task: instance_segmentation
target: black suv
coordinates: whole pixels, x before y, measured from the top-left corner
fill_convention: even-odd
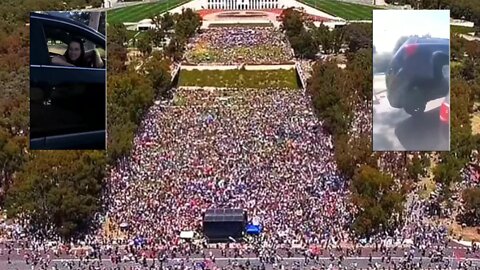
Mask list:
[[[391,106],[395,108],[402,108],[409,114],[413,116],[423,113],[429,101],[446,96],[449,92],[449,39],[411,37],[398,49],[389,65],[386,75],[387,97]]]
[[[51,61],[53,57],[64,54],[68,47],[69,42],[74,38],[81,39],[85,48],[96,49],[105,64],[105,47],[106,43],[104,35],[76,21],[66,18],[31,12],[30,17],[30,146],[31,150],[42,149],[105,149],[106,105],[106,67],[98,68],[54,65]],[[48,103],[44,102],[48,97]]]

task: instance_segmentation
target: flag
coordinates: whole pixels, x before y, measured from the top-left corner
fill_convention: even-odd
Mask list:
[[[453,254],[455,258],[457,261],[458,262],[460,262],[461,258],[462,259],[459,253],[455,250],[454,250]]]

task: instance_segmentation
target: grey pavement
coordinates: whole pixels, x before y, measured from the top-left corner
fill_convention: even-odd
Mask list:
[[[402,109],[398,109],[391,107],[386,97],[385,75],[378,74],[374,75],[373,88],[374,86],[373,118],[373,149],[376,151],[444,151],[449,150],[450,146],[449,137],[449,127],[439,120],[439,111],[443,98],[433,100],[428,103],[424,114],[417,117],[412,117]]]
[[[54,265],[58,269],[68,269],[67,262],[71,264],[74,269],[89,269],[113,269],[116,267],[121,267],[118,269],[160,269],[169,266],[178,266],[183,265],[192,269],[192,266],[204,261],[203,259],[192,259],[188,260],[182,259],[174,259],[161,263],[157,260],[147,259],[146,262],[147,267],[142,267],[142,262],[123,262],[115,265],[108,259],[102,259],[102,262],[96,261],[90,261],[89,263],[81,262],[77,259],[69,260],[53,260],[48,269],[53,269]],[[317,268],[323,266],[327,267],[331,264],[335,266],[339,265],[338,258],[333,260],[328,257],[322,257],[315,261],[311,260],[305,265],[305,257],[294,257],[290,258],[282,258],[278,263],[264,263],[265,269],[275,269],[279,268],[278,266],[283,265],[285,269],[291,269],[296,265],[295,269],[308,269]],[[405,259],[402,257],[392,257],[392,262],[382,262],[382,257],[372,257],[371,263],[369,257],[346,257],[340,265],[349,269],[368,269],[370,264],[377,264],[381,267],[393,269],[393,262],[398,265]],[[480,259],[470,259],[466,260],[454,257],[445,257],[442,262],[432,262],[428,257],[414,257],[412,263],[421,263],[421,269],[433,269],[439,266],[445,266],[447,262],[452,269],[458,269],[460,262],[465,263],[472,263],[467,269],[475,269],[475,267],[480,267]],[[213,265],[220,268],[233,265],[246,265],[248,260],[249,266],[259,266],[263,263],[257,258],[218,258]],[[14,260],[9,263],[2,261],[0,263],[0,269],[13,270],[42,269],[39,267],[32,267],[32,265],[28,265],[22,260]]]

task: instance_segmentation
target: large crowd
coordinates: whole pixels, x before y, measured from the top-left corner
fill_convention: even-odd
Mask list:
[[[333,158],[331,137],[322,130],[322,123],[317,120],[309,105],[309,100],[298,91],[287,89],[257,89],[193,90],[178,89],[175,95],[182,97],[183,105],[156,105],[151,108],[135,141],[135,148],[131,156],[124,159],[111,171],[108,183],[111,188],[109,198],[110,206],[108,216],[117,224],[128,224],[128,237],[144,237],[147,242],[159,239],[158,246],[180,246],[179,232],[193,230],[201,234],[202,209],[220,207],[245,208],[251,217],[258,217],[263,224],[262,245],[266,247],[279,247],[297,242],[305,246],[330,242],[346,242],[351,238],[345,226],[351,223],[353,206],[348,203],[345,181],[337,171]]]
[[[300,59],[296,62],[296,68],[300,78],[302,81],[303,86],[306,87],[308,79],[311,77],[313,70],[313,61]]]
[[[287,40],[281,31],[273,27],[223,27],[219,28],[211,28],[197,35],[190,40],[184,57],[185,62],[195,64],[235,65],[240,63],[253,64],[278,64],[293,63],[293,52]]]
[[[106,225],[82,241],[63,245],[51,244],[28,236],[17,226],[2,226],[6,237],[15,243],[0,241],[0,257],[22,256],[28,265],[49,266],[54,258],[66,257],[78,259],[77,263],[65,262],[67,269],[99,269],[102,256],[108,257],[114,263],[130,261],[155,269],[165,256],[171,259],[180,258],[181,263],[168,269],[199,269],[188,258],[197,256],[214,260],[216,256],[234,258],[251,255],[259,258],[262,264],[256,268],[233,261],[221,269],[264,269],[263,262],[275,264],[284,257],[292,256],[293,246],[300,246],[305,251],[305,265],[291,265],[290,269],[299,269],[310,266],[320,269],[358,269],[356,265],[346,263],[344,257],[362,255],[359,244],[366,244],[381,256],[384,269],[417,269],[413,256],[418,253],[433,259],[445,256],[444,251],[449,243],[447,228],[441,223],[428,218],[432,215],[432,204],[416,195],[409,195],[406,202],[403,221],[395,231],[380,233],[368,239],[357,239],[350,230],[356,208],[349,200],[348,181],[339,172],[334,161],[332,139],[312,110],[310,98],[300,90],[271,88],[261,89],[226,88],[173,89],[173,99],[154,103],[145,116],[135,137],[131,154],[118,160],[115,166],[109,168],[104,198],[106,212],[103,221]],[[283,34],[273,28],[263,27],[249,28],[229,27],[211,29],[193,38],[185,55],[185,62],[215,64],[272,64],[292,61],[294,56]],[[259,220],[264,230],[258,237],[246,237],[245,243],[214,245],[221,252],[216,255],[205,253],[210,247],[202,233],[202,211],[210,208],[242,208],[246,210],[250,221]],[[371,134],[372,124],[371,113],[372,103],[360,103],[355,111],[349,134],[351,138]],[[378,163],[380,170],[391,174],[400,187],[401,173],[405,171],[406,153],[386,152],[379,155]],[[462,172],[464,183],[470,186],[479,183],[478,161],[476,157]],[[306,82],[312,73],[312,62],[300,60],[295,63],[301,79]],[[404,260],[399,263],[392,260],[397,247],[405,248]],[[183,241],[179,235],[185,231],[195,231],[194,241]],[[328,251],[332,259],[325,264],[316,248]],[[369,269],[383,269],[373,261],[370,253]],[[441,261],[440,269],[447,269],[450,262]]]

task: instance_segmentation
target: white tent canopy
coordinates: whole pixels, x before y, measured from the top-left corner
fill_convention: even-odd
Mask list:
[[[183,231],[181,232],[180,233],[180,238],[183,239],[192,239],[194,236],[194,231]]]

